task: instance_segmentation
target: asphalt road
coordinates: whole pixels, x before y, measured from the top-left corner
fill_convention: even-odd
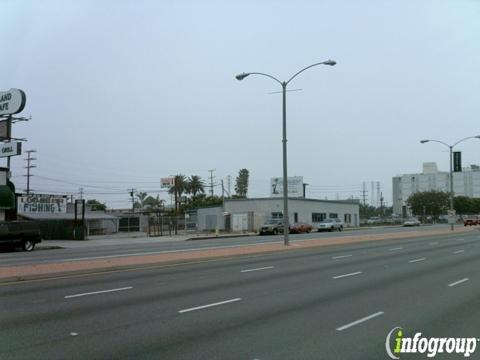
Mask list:
[[[134,239],[130,242],[125,238],[121,243],[98,246],[98,242],[90,247],[87,240],[81,247],[73,248],[36,251],[26,253],[21,251],[11,252],[0,252],[0,267],[17,265],[36,264],[106,258],[153,254],[224,247],[233,247],[252,244],[283,242],[283,234],[273,236],[253,236],[185,241],[163,241],[159,238],[151,238],[151,242],[139,242]],[[376,234],[385,234],[415,231],[429,231],[435,229],[447,229],[448,225],[431,226],[406,228],[400,227],[370,228],[372,229],[337,232],[317,232],[309,234],[290,234],[291,241],[311,239],[325,239],[355,235]],[[50,240],[51,245],[56,243]]]
[[[391,241],[380,241],[327,248],[312,248],[272,254],[210,261],[196,264],[160,266],[147,269],[114,271],[102,274],[0,285],[0,359],[319,359],[386,359],[385,340],[389,331],[399,325],[409,337],[418,331],[427,337],[480,337],[480,232],[474,231],[469,233]],[[402,359],[427,357],[401,355]],[[470,358],[480,358],[480,348]],[[442,358],[464,358],[460,355]]]

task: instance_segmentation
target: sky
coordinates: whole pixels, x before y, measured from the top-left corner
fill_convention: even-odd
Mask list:
[[[265,77],[253,75],[239,82],[234,75],[244,72],[265,72],[283,81],[308,65],[333,58],[337,66],[315,66],[291,81],[287,98],[288,176],[303,176],[307,186],[307,197],[337,199],[361,196],[363,181],[371,194],[371,181],[379,182],[387,205],[392,203],[392,176],[421,172],[423,162],[436,162],[440,170],[449,170],[448,148],[436,143],[420,144],[421,139],[437,139],[451,144],[462,138],[480,134],[480,70],[480,0],[371,0],[171,1],[98,1],[0,0],[0,26],[3,40],[0,61],[0,91],[18,87],[26,92],[27,103],[22,115],[32,120],[14,124],[13,136],[27,139],[22,150],[36,150],[31,188],[38,193],[63,193],[79,197],[80,187],[86,199],[98,199],[111,208],[129,207],[129,188],[165,199],[171,198],[160,189],[160,178],[175,174],[198,175],[208,182],[211,169],[215,169],[215,194],[221,194],[220,182],[231,176],[231,193],[240,168],[250,171],[249,197],[269,197],[270,178],[282,176],[282,98],[279,84]],[[480,163],[480,142],[475,139],[459,144],[464,166]],[[26,188],[25,154],[11,159],[12,179],[19,191]]]

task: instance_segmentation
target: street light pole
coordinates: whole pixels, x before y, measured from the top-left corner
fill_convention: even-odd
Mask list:
[[[454,198],[453,175],[453,148],[460,143],[466,140],[471,139],[480,139],[480,135],[476,135],[478,136],[472,136],[464,138],[458,141],[452,145],[446,143],[442,141],[429,139],[421,140],[420,143],[435,142],[442,144],[449,148],[450,164],[450,173],[449,177],[450,183],[450,203],[449,205],[450,209],[449,209],[451,214],[453,213],[454,209]],[[452,221],[450,225],[451,225],[451,231],[455,230],[454,229],[454,222],[456,221]]]
[[[284,205],[283,212],[283,223],[284,245],[289,246],[289,227],[288,204],[288,194],[287,161],[287,138],[286,131],[287,133],[286,118],[286,93],[288,84],[297,76],[304,71],[312,67],[319,65],[326,65],[333,66],[337,63],[331,59],[326,61],[313,64],[302,69],[296,73],[287,81],[281,81],[271,75],[264,73],[256,72],[244,73],[236,75],[236,79],[240,81],[251,75],[259,75],[268,77],[280,84],[282,88],[283,99],[282,114],[283,135],[282,139],[283,147],[283,201]]]

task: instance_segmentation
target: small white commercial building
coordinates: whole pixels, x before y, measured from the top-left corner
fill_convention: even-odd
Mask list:
[[[279,219],[283,218],[283,198],[267,198],[237,199],[229,199],[225,200],[223,206],[217,207],[197,209],[198,222],[197,226],[200,231],[206,230],[247,231],[258,231],[262,224],[271,219]],[[345,227],[359,226],[359,202],[350,200],[346,201],[334,201],[313,199],[297,198],[289,198],[289,220],[291,224],[296,223],[307,223],[315,227],[326,218],[338,218],[345,222]]]

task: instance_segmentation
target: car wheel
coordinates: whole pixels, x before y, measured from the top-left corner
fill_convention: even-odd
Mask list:
[[[338,229],[339,233],[340,232],[344,229],[343,228],[341,225]]]
[[[25,240],[23,243],[23,250],[26,251],[30,251],[34,250],[35,246],[35,242],[34,242],[31,240]]]
[[[273,235],[277,235],[278,234],[278,230],[276,229],[273,230]]]

